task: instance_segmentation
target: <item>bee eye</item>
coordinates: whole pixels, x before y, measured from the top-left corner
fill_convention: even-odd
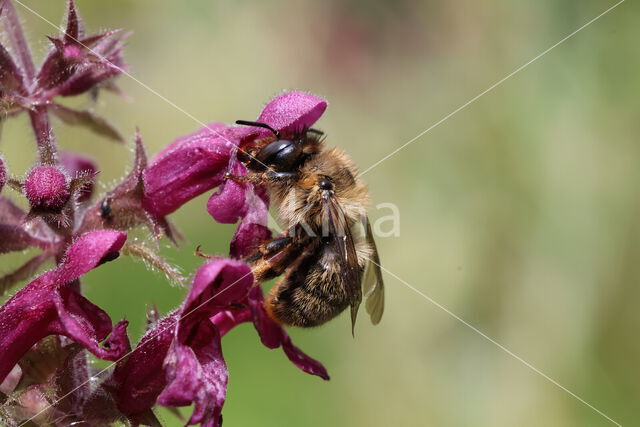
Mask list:
[[[256,160],[263,165],[271,166],[278,171],[291,171],[297,167],[302,156],[300,145],[294,141],[286,140],[278,140],[272,142],[262,149],[256,156]]]
[[[327,178],[324,177],[320,179],[318,183],[319,188],[323,190],[332,190],[333,186],[332,182]]]

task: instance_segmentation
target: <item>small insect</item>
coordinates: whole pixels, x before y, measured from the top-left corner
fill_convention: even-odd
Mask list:
[[[100,216],[105,220],[110,219],[112,211],[111,206],[111,198],[107,195],[103,200],[100,206]]]
[[[265,307],[271,318],[282,324],[303,327],[318,326],[332,319],[350,306],[353,331],[358,310],[364,294],[366,298],[366,308],[374,324],[379,323],[384,309],[384,289],[377,250],[366,214],[368,194],[365,184],[357,177],[356,167],[345,153],[337,148],[325,149],[323,132],[310,128],[284,135],[264,123],[238,120],[236,124],[261,127],[270,130],[275,136],[256,141],[241,158],[249,172],[243,176],[227,174],[228,179],[252,182],[265,186],[278,207],[279,224],[289,232],[261,244],[254,254],[245,259],[250,263],[257,284],[282,275],[265,299]],[[359,227],[362,233],[354,232]]]

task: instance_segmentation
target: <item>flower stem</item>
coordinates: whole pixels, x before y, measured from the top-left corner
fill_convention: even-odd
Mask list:
[[[57,163],[55,140],[51,127],[46,107],[42,106],[38,106],[28,112],[29,114],[33,130],[37,141],[40,160],[42,164],[49,165],[56,165]]]
[[[0,0],[0,5],[6,15],[8,34],[10,40],[18,56],[29,85],[30,87],[34,80],[36,73],[35,66],[19,18],[16,13],[14,6],[10,0]]]
[[[25,75],[29,89],[31,92],[36,76],[36,70],[28,44],[19,18],[11,0],[0,0],[0,6],[5,14],[7,22],[6,25],[8,36],[19,59]],[[45,107],[38,106],[33,110],[29,111],[31,122],[36,138],[39,150],[40,160],[43,164],[55,165],[57,163],[55,143],[47,112]]]

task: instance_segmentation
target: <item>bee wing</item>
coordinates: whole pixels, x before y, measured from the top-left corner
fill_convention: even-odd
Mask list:
[[[362,291],[366,299],[365,307],[374,325],[379,324],[384,311],[384,286],[380,266],[380,260],[369,220],[365,217],[362,222],[363,226],[366,231],[366,240],[372,250],[372,254],[366,265],[364,275],[362,282]]]
[[[326,225],[328,229],[328,236],[342,267],[341,271],[344,276],[344,281],[349,297],[351,308],[352,334],[354,330],[358,309],[362,299],[362,290],[360,286],[362,275],[354,242],[349,225],[346,219],[343,211],[335,197],[329,196],[324,197],[325,203],[325,213]]]

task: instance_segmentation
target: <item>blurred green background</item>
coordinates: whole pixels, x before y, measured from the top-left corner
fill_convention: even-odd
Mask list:
[[[388,269],[624,426],[640,424],[640,222],[639,114],[640,74],[638,2],[628,1],[365,175],[374,203],[395,203],[401,211],[400,237],[378,238],[382,264]],[[125,53],[131,74],[203,122],[253,119],[266,101],[284,89],[301,89],[327,98],[331,105],[317,126],[328,133],[327,143],[345,148],[362,171],[615,3],[601,0],[389,1],[235,1],[77,0],[90,31],[113,27],[134,30]],[[346,315],[318,329],[290,331],[295,343],[325,364],[332,378],[329,383],[299,372],[279,350],[265,350],[251,326],[244,325],[223,338],[230,379],[224,426],[605,426],[614,424],[387,274],[387,309],[382,324],[373,328],[362,315],[353,340]],[[84,280],[87,296],[116,319],[127,318],[136,337],[143,331],[145,306],[154,301],[164,313],[178,305],[186,289],[171,287],[161,275],[146,271],[142,264],[126,259],[97,268]],[[174,138],[200,128],[197,123],[124,75],[118,82],[132,100],[127,101],[106,93],[95,108],[128,136],[139,126],[150,153],[155,153]],[[235,226],[216,224],[204,210],[208,192],[171,217],[189,240],[178,250],[163,248],[166,256],[190,274],[199,263],[192,250],[199,243],[206,252],[225,254]],[[100,180],[107,188],[130,168],[131,149],[59,124],[55,127],[61,148],[88,153],[101,162]],[[2,149],[14,176],[26,172],[34,160],[34,145],[25,116],[6,124],[2,137]],[[18,6],[39,59],[46,51],[53,28]],[[31,0],[24,3],[58,25],[64,9],[63,0]],[[171,413],[158,411],[165,425],[182,425]],[[11,269],[24,255],[1,264],[2,271]],[[390,212],[371,209],[373,219]],[[88,105],[89,99],[77,99],[70,105]]]

